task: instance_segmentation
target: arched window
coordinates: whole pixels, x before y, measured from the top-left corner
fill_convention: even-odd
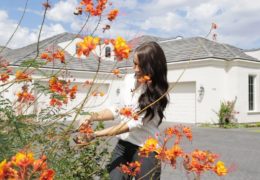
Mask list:
[[[108,45],[105,49],[105,57],[111,57],[111,49]]]

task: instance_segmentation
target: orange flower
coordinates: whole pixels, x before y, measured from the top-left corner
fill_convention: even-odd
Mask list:
[[[3,160],[0,164],[0,178],[1,180],[4,179],[2,180],[7,179],[19,179],[18,174],[18,172],[10,166],[12,165],[11,163],[6,161],[7,160]]]
[[[35,171],[39,171],[46,170],[47,169],[47,165],[46,161],[47,157],[44,155],[39,159],[35,160],[33,164],[33,170]]]
[[[119,113],[121,113],[119,114],[127,117],[131,117],[132,115],[132,108],[127,107],[123,107],[125,108],[120,109]]]
[[[0,81],[5,82],[9,79],[9,75],[6,73],[2,73],[0,76]]]
[[[173,146],[169,151],[169,156],[172,157],[177,157],[182,155],[183,153],[182,148],[177,144],[173,145]]]
[[[102,92],[94,91],[92,94],[92,96],[98,96],[103,97],[105,95],[104,92]]]
[[[23,152],[20,152],[16,154],[12,159],[12,163],[17,166],[24,168],[25,168],[30,165],[32,165],[34,161],[34,157],[32,152],[27,153]]]
[[[57,50],[57,51],[53,53],[53,58],[58,59],[62,62],[60,63],[65,63],[65,55],[63,51]]]
[[[18,99],[17,101],[20,102],[25,103],[26,102],[30,102],[34,101],[35,98],[31,93],[24,91],[20,92],[17,93]]]
[[[184,134],[187,138],[188,139],[191,141],[192,141],[192,133],[190,128],[188,127],[183,127],[183,129],[182,129]]]
[[[166,135],[171,137],[171,136],[175,135],[179,135],[180,134],[179,130],[175,127],[170,127],[165,129],[165,133]]]
[[[68,102],[68,98],[73,99],[75,99],[77,90],[78,90],[78,86],[76,85],[75,84],[72,88],[68,87],[70,86],[70,80],[66,81],[64,80],[60,80],[56,77],[51,77],[49,81],[49,86],[50,90],[53,94],[55,98],[52,98],[50,102],[50,105],[55,106],[61,106],[61,103],[67,104]],[[57,94],[60,98],[58,99],[56,98]]]
[[[93,16],[100,16],[106,7],[107,0],[97,0],[97,4],[96,8],[94,8],[94,4],[93,4],[92,0],[82,0],[80,4],[80,5],[85,6],[85,11],[90,13]]]
[[[128,107],[124,107],[119,110],[119,114],[124,116],[128,118],[131,118],[135,120],[138,120],[139,116],[139,114],[135,112],[133,112],[132,108]]]
[[[115,55],[119,61],[124,60],[122,59],[127,59],[129,56],[131,50],[129,46],[126,42],[122,37],[119,37],[115,40],[113,40],[111,41],[114,46],[114,49]]]
[[[57,82],[58,78],[53,76],[53,78],[52,76],[49,80],[49,86],[51,86]]]
[[[50,169],[43,171],[43,172],[40,177],[39,180],[53,180],[55,175],[55,171],[51,169]]]
[[[119,12],[119,10],[117,9],[113,9],[115,10],[111,10],[108,15],[108,20],[111,21],[115,20],[115,19],[117,16]]]
[[[227,168],[225,166],[224,162],[220,161],[219,160],[216,164],[216,165],[214,169],[215,173],[220,176],[225,176],[228,172]]]
[[[90,123],[85,123],[81,125],[79,131],[79,132],[87,134],[93,134],[94,132],[94,130],[92,128]]]
[[[42,53],[40,57],[42,58],[40,59],[48,59],[49,58],[49,54],[47,53]]]
[[[117,76],[119,76],[120,72],[120,70],[119,69],[116,69],[112,70],[112,73]]]
[[[213,166],[213,164],[218,156],[208,151],[206,151],[196,150],[191,153],[191,157],[190,159],[188,155],[186,155],[185,160],[185,167],[188,171],[192,171],[198,174],[199,175],[204,172],[207,171],[213,171],[217,173],[217,166]],[[224,173],[224,171],[223,164],[220,163],[219,166],[220,169],[218,169],[220,174],[220,172],[222,168]]]
[[[16,80],[20,80],[18,81],[26,80],[24,81],[28,80],[31,80],[31,77],[27,74],[19,70],[17,71],[16,72],[15,77],[16,75]]]
[[[145,143],[142,147],[140,147],[139,151],[139,155],[144,157],[148,157],[148,155],[152,152],[156,151],[157,150],[158,140],[153,138],[148,138]]]
[[[193,151],[191,155],[193,156],[191,157],[200,161],[205,161],[207,157],[208,153],[206,151],[202,151],[197,149],[198,150]]]
[[[194,159],[192,159],[190,163],[190,171],[192,171],[200,175],[200,174],[206,170],[205,167],[205,165],[204,165],[198,161]]]
[[[47,166],[46,161],[47,157],[44,155],[39,159],[35,160],[33,156],[34,156],[32,152],[20,152],[13,156],[11,161],[9,163],[5,160],[0,163],[0,179],[14,179],[12,180],[28,179],[28,177],[36,176],[41,174],[41,175],[40,179],[45,180],[52,180],[54,176],[55,172],[51,169],[47,169]],[[33,177],[33,179],[38,179],[37,177]]]
[[[75,95],[78,89],[78,86],[76,85],[74,85],[71,89],[69,93],[71,99],[75,99],[76,96]]]
[[[6,160],[3,160],[0,164],[0,179],[4,179],[6,166],[7,162],[6,164]]]
[[[125,166],[124,164],[122,165],[121,163],[120,168],[120,169],[123,173],[131,176],[135,176],[140,173],[141,163],[138,161],[133,161],[135,162],[127,163]]]
[[[144,83],[151,82],[151,78],[147,75],[145,75],[141,77],[137,80],[141,83]]]
[[[57,81],[57,82],[51,85],[49,85],[51,91],[54,92],[58,92],[62,93],[63,91],[63,84],[59,81]]]
[[[100,38],[96,37],[88,36],[87,37],[86,36],[82,42],[78,42],[77,45],[78,49],[77,47],[77,55],[80,56],[83,54],[86,56],[89,56],[90,52],[96,48],[96,47],[100,42]]]

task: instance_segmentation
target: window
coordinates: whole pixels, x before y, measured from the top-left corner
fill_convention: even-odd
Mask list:
[[[255,110],[255,76],[251,75],[249,75],[248,84],[249,92],[248,90],[248,94],[249,102],[248,100],[249,104],[249,110],[251,111]]]
[[[105,57],[111,57],[111,48],[107,46],[105,49]]]

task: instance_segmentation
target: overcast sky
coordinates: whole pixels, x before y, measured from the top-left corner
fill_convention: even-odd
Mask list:
[[[112,25],[112,29],[103,35],[101,28],[97,31],[96,35],[114,38],[119,35],[124,37],[128,40],[141,35],[151,35],[168,38],[177,36],[190,37],[198,36],[205,37],[209,30],[212,22],[217,23],[218,29],[213,33],[217,33],[217,42],[230,44],[240,48],[248,49],[255,48],[260,48],[260,20],[259,16],[260,8],[260,1],[234,0],[112,0],[114,8],[119,8],[120,12],[118,19]],[[44,26],[42,37],[43,39],[64,32],[76,33],[81,27],[84,22],[84,17],[73,16],[73,12],[80,0],[50,0],[51,8],[48,12],[46,22]],[[44,9],[41,4],[45,0],[29,0],[27,10],[21,25],[14,38],[8,46],[12,48],[17,48],[27,45],[36,41],[43,14]],[[18,22],[22,15],[26,0],[0,0],[0,45],[4,45],[15,29]],[[90,26],[84,30],[84,35],[91,31]],[[105,24],[108,22],[104,20],[101,24]],[[96,20],[89,22],[95,24]],[[207,38],[212,39],[211,35]]]

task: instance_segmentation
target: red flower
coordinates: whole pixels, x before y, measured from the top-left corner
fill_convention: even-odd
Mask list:
[[[48,2],[44,2],[43,4],[42,2],[43,7],[46,9],[51,8],[50,4]]]
[[[55,98],[52,98],[50,102],[51,107],[52,106],[56,106],[61,107],[62,106],[62,102],[59,100]]]
[[[133,162],[125,164],[127,165],[122,164],[120,165],[120,169],[123,173],[131,176],[135,176],[140,173],[141,163],[139,161],[135,161]]]
[[[55,171],[51,169],[47,169],[49,170],[45,170],[41,175],[39,180],[53,180],[55,175]]]
[[[217,29],[218,27],[216,23],[212,23],[211,29],[212,28],[213,29]]]
[[[104,44],[108,45],[110,42],[110,40],[108,39],[104,39]]]
[[[0,81],[5,82],[9,79],[9,75],[6,73],[2,73],[0,76]]]

